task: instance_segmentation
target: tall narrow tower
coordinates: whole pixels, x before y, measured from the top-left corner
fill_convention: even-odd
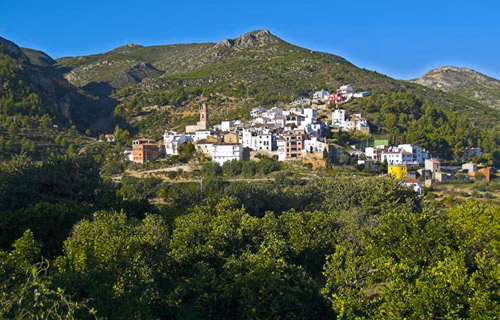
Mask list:
[[[201,130],[208,130],[210,127],[209,118],[209,114],[208,109],[205,103],[203,103],[200,109],[200,120],[198,124]]]

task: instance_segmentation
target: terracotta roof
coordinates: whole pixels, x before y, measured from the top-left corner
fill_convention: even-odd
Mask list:
[[[216,142],[209,141],[206,139],[202,139],[197,141],[196,140],[195,144],[215,144]]]
[[[293,113],[288,114],[286,117],[304,117],[304,116],[299,114]]]
[[[406,179],[405,182],[410,183],[418,183],[421,181],[418,179]]]

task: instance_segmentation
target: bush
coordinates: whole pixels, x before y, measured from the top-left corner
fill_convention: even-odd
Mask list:
[[[217,162],[207,162],[202,165],[202,167],[201,172],[203,177],[206,178],[213,178],[221,175],[222,173],[222,169]]]

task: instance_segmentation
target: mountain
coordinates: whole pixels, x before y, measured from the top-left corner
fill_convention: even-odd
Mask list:
[[[198,107],[202,101],[209,104],[211,121],[215,123],[223,119],[232,119],[248,116],[249,110],[258,105],[270,106],[287,104],[293,99],[311,95],[321,88],[333,91],[343,84],[352,84],[356,91],[372,91],[372,97],[354,100],[344,106],[350,112],[361,112],[373,125],[373,132],[378,135],[391,135],[394,141],[412,141],[436,150],[455,148],[453,154],[460,155],[466,147],[486,145],[488,150],[494,150],[498,144],[496,133],[499,127],[500,112],[466,96],[427,87],[421,84],[393,79],[377,72],[359,68],[340,56],[299,47],[285,41],[266,30],[256,30],[232,39],[226,39],[216,43],[200,43],[146,46],[128,44],[100,54],[60,58],[53,61],[40,51],[19,48],[14,43],[6,43],[4,51],[22,61],[23,71],[43,77],[57,90],[39,90],[31,78],[30,85],[50,105],[82,128],[90,128],[93,133],[110,132],[116,123],[135,134],[159,139],[166,128],[182,130],[187,123],[196,121]],[[60,108],[61,97],[66,97],[66,107]]]
[[[28,87],[31,92],[37,94],[40,98],[45,109],[49,109],[53,110],[53,114],[61,119],[69,120],[83,128],[91,127],[94,122],[104,117],[111,115],[114,107],[116,104],[108,98],[101,99],[86,92],[82,89],[72,85],[61,76],[59,71],[54,68],[55,60],[43,52],[36,50],[24,48],[22,49],[12,42],[6,39],[0,37],[0,54],[4,54],[4,59],[7,59],[6,54],[10,59],[5,61],[14,69],[13,74]],[[14,79],[3,78],[4,87],[8,87],[6,83]],[[15,86],[11,85],[13,94],[25,94],[21,92],[16,92]]]
[[[43,67],[50,67],[57,63],[56,62],[56,61],[50,57],[50,56],[45,53],[41,51],[28,48],[21,48],[22,52],[27,56],[29,61],[31,64]]]
[[[169,85],[160,83],[181,78],[191,83],[212,82],[222,77],[226,83],[231,80],[258,81],[264,76],[264,81],[272,81],[272,73],[276,71],[285,78],[281,80],[295,82],[297,76],[306,77],[316,76],[323,71],[326,64],[332,64],[325,69],[338,68],[336,79],[338,83],[352,80],[352,76],[360,70],[341,57],[329,54],[312,51],[292,45],[271,34],[268,30],[257,30],[243,35],[234,39],[226,39],[218,43],[184,44],[144,47],[136,45],[128,45],[100,54],[83,57],[69,57],[58,59],[57,67],[71,83],[80,86],[84,86],[92,82],[106,82],[118,89],[128,85],[131,81],[124,81],[123,75],[128,73],[133,66],[142,63],[147,63],[164,73],[157,85]],[[373,73],[362,71],[363,76],[371,78],[364,82],[368,84],[384,82],[391,83],[392,79]],[[158,78],[159,73],[137,78],[137,83],[146,78]]]
[[[337,55],[309,50],[286,42],[266,30],[256,30],[232,39],[226,39],[216,43],[182,44],[145,47],[134,44],[125,45],[105,53],[79,57],[68,57],[57,59],[56,69],[71,83],[82,88],[95,95],[110,94],[121,102],[116,113],[134,126],[142,122],[144,127],[161,125],[158,114],[164,111],[163,119],[175,119],[178,125],[183,125],[185,119],[192,120],[196,115],[185,111],[195,110],[200,96],[212,95],[220,98],[212,115],[217,118],[245,114],[252,105],[260,104],[269,105],[285,103],[296,97],[309,95],[321,88],[333,90],[343,84],[350,83],[358,90],[383,90],[391,92],[410,92],[427,100],[448,111],[462,111],[481,125],[490,124],[496,115],[491,116],[491,110],[476,101],[405,81],[399,81],[378,73],[359,68]],[[147,121],[152,109],[155,116],[155,124]],[[165,107],[162,109],[151,108],[156,105]]]
[[[446,92],[451,92],[470,99],[476,100],[500,111],[500,80],[487,76],[471,69],[448,66],[443,66],[431,70],[427,72],[421,77],[410,81],[429,87],[442,90]]]
[[[71,154],[86,138],[78,133],[77,129],[83,132],[92,127],[96,123],[102,122],[106,117],[111,118],[116,104],[112,102],[110,98],[101,98],[91,95],[83,90],[68,83],[52,66],[56,61],[40,51],[18,47],[15,43],[0,37],[0,103],[0,159],[23,151],[38,159],[49,156],[53,152],[60,153],[65,151],[71,145]]]
[[[97,83],[106,84],[112,89],[121,88],[125,86],[141,82],[144,78],[151,77],[156,77],[166,72],[173,72],[177,70],[182,70],[183,62],[197,56],[201,52],[207,49],[212,44],[192,44],[172,45],[145,47],[133,44],[128,44],[105,53],[87,56],[73,57],[66,57],[58,59],[56,67],[65,78],[71,83],[78,86],[84,86]],[[137,74],[137,69],[141,69],[141,73]]]

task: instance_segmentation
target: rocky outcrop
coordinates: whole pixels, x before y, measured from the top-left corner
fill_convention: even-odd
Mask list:
[[[142,46],[138,44],[130,43],[116,48],[108,52],[112,52],[116,53],[125,52],[131,51],[138,48],[141,48]]]
[[[238,37],[234,39],[226,39],[218,43],[214,48],[225,48],[246,49],[253,48],[279,42],[281,40],[275,36],[271,34],[269,30],[259,30],[250,32]]]
[[[496,79],[477,72],[471,69],[449,66],[438,67],[427,72],[421,77],[409,81],[416,83],[432,88],[458,94],[467,98],[481,102],[495,109],[500,109],[500,81]]]

